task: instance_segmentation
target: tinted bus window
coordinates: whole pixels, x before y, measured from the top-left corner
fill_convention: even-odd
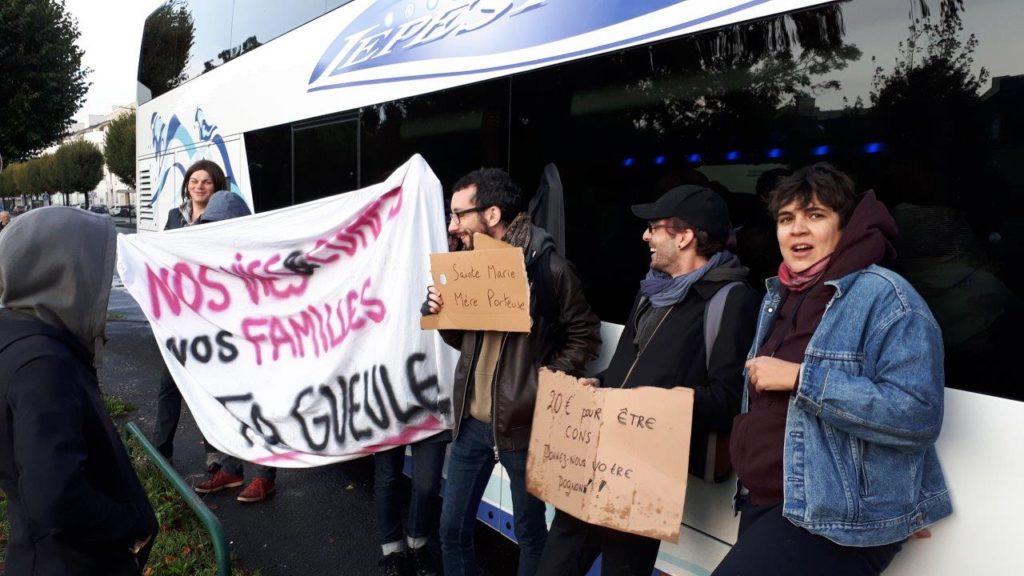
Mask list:
[[[321,15],[325,10],[324,0],[293,0],[289,2],[281,2],[273,0],[235,0],[231,32],[231,51],[239,55],[271,40]]]
[[[1017,57],[1015,30],[1024,25],[1024,14],[1012,0],[994,0],[934,6],[926,18],[916,2],[909,17],[907,4],[877,0],[837,4],[750,23],[517,76],[512,79],[511,165],[524,185],[550,161],[559,166],[566,195],[568,253],[589,287],[587,294],[601,318],[622,323],[649,262],[649,251],[641,238],[644,224],[631,216],[629,205],[649,201],[672,186],[687,183],[707,184],[726,198],[739,231],[736,249],[763,276],[773,275],[778,262],[773,225],[755,191],[778,172],[825,160],[852,174],[861,190],[874,189],[899,223],[898,259],[885,263],[905,276],[925,298],[944,331],[948,386],[1024,399],[1009,368],[1017,339],[1013,330],[1024,322],[1024,286],[1014,267],[1024,258],[1024,176],[1016,168],[1024,158],[1024,66]]]
[[[415,153],[421,154],[441,181],[445,192],[462,175],[481,166],[508,167],[508,136],[509,80],[500,79],[365,108],[362,112],[362,158],[366,185],[382,180]]]
[[[257,213],[292,205],[291,125],[282,125],[269,128],[251,131],[245,134],[245,144],[254,209]]]
[[[137,102],[141,104],[172,89],[188,79],[186,69],[194,36],[195,24],[191,13],[185,3],[172,0],[155,10],[147,19],[144,26],[139,60],[138,81],[141,86]]]
[[[300,203],[360,188],[357,144],[359,125],[358,118],[350,118],[319,122],[309,125],[296,126],[293,130],[293,203]]]
[[[186,0],[186,4],[194,22],[194,30],[192,47],[186,69],[187,78],[192,78],[214,69],[229,59],[231,45],[231,25],[233,13],[233,2],[212,2],[200,0]]]
[[[287,3],[270,0],[237,0],[231,1],[169,0],[148,17],[145,23],[140,53],[138,79],[141,86],[137,97],[139,105],[158,96],[192,78],[212,70],[327,12],[347,3],[352,0],[297,0]]]

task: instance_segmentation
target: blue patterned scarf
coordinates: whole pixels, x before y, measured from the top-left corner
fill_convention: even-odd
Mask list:
[[[704,266],[685,274],[673,278],[666,273],[658,270],[650,269],[647,275],[641,282],[641,293],[656,307],[664,307],[673,305],[682,301],[686,296],[690,287],[699,280],[709,271],[736,257],[728,251],[724,250],[713,255]]]

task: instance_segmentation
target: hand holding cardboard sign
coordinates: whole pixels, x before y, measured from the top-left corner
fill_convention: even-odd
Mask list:
[[[489,330],[508,332],[529,332],[531,327],[529,287],[522,250],[484,235],[474,234],[475,250],[452,253],[445,252],[431,254],[431,273],[435,283],[429,289],[423,309],[430,312],[421,318],[421,329]]]
[[[427,298],[423,306],[426,314],[438,314],[441,310],[443,306],[443,299],[437,289],[432,285],[427,287]]]

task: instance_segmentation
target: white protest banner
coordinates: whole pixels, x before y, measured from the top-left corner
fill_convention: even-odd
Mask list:
[[[418,154],[378,185],[284,209],[156,234],[118,236],[118,274],[148,318],[164,359],[206,438],[219,449],[248,461],[281,467],[307,467],[332,463],[423,439],[451,426],[452,381],[456,352],[444,344],[437,333],[419,330],[419,309],[431,280],[429,254],[447,249],[441,185]]]
[[[677,541],[686,492],[693,399],[693,389],[644,387],[628,389],[603,389],[584,386],[571,376],[541,369],[527,464],[527,487],[529,492],[561,510],[589,523],[668,541]]]

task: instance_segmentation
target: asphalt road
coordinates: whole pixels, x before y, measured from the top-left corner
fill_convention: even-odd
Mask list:
[[[277,494],[267,502],[243,505],[235,500],[236,489],[206,496],[205,501],[222,522],[234,557],[242,567],[260,570],[264,576],[378,575],[379,545],[373,516],[372,497],[373,468],[370,457],[341,464],[302,470],[280,469],[277,478]],[[101,386],[106,393],[121,397],[139,408],[130,417],[145,433],[151,433],[155,422],[156,400],[162,361],[148,323],[137,304],[115,278],[108,309],[107,343],[104,364],[99,370]],[[478,522],[476,541],[480,574],[498,576],[516,574],[518,549],[514,544]],[[202,479],[206,459],[198,429],[186,406],[176,437],[174,466],[193,485]],[[439,555],[435,536],[431,539],[435,554]],[[119,226],[118,231],[127,233],[135,230]]]

